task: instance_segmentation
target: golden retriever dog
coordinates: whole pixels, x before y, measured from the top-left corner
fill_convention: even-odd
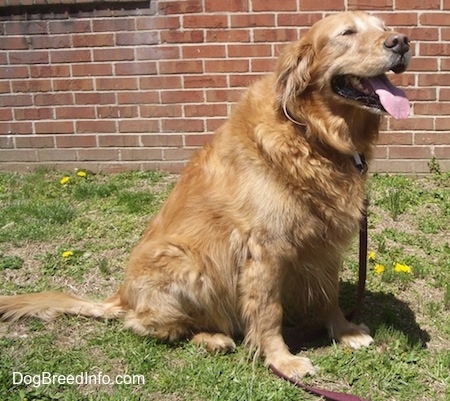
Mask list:
[[[410,104],[402,91],[389,82],[386,72],[400,73],[406,70],[410,57],[409,39],[404,35],[387,29],[379,19],[362,12],[347,12],[330,16],[318,22],[299,40],[287,46],[279,59],[275,72],[254,83],[234,108],[227,122],[217,130],[212,141],[196,154],[186,168],[161,210],[151,221],[142,239],[132,251],[123,283],[117,293],[102,302],[83,300],[69,294],[45,293],[0,297],[0,313],[4,319],[16,319],[27,316],[50,319],[61,313],[98,317],[123,317],[126,327],[142,335],[168,341],[189,339],[211,351],[225,352],[235,350],[235,339],[242,338],[245,344],[286,376],[296,378],[315,373],[315,368],[308,358],[292,354],[286,345],[282,330],[283,324],[307,324],[307,315],[320,318],[332,338],[356,349],[371,344],[373,340],[366,327],[347,321],[338,304],[338,276],[343,253],[358,230],[364,205],[366,176],[360,165],[360,158],[371,159],[378,132],[381,115],[386,112],[396,118],[407,118]]]

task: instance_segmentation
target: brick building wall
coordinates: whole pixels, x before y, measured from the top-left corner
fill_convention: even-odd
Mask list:
[[[313,23],[329,13],[346,10],[364,9],[382,18],[388,25],[408,34],[411,38],[414,57],[408,72],[392,79],[406,90],[412,104],[412,115],[408,120],[396,121],[388,118],[384,120],[373,171],[424,173],[429,172],[428,163],[435,156],[443,170],[450,171],[450,0],[171,0],[95,2],[87,0],[2,0],[0,6],[0,170],[26,170],[41,165],[56,166],[61,169],[86,168],[96,171],[118,171],[126,169],[161,169],[178,172],[195,150],[210,138],[212,132],[223,123],[242,92],[253,80],[273,69],[275,60],[284,44],[297,38]]]

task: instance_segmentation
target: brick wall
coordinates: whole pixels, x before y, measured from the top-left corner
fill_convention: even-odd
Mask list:
[[[413,105],[413,115],[405,122],[385,118],[373,170],[424,173],[429,171],[427,163],[434,155],[443,170],[450,171],[450,0],[181,0],[94,2],[86,0],[6,0],[0,7],[0,170],[23,170],[46,164],[69,170],[76,167],[107,171],[159,168],[178,172],[192,154],[226,118],[245,87],[260,75],[272,70],[277,55],[285,43],[294,40],[314,22],[331,12],[363,8],[385,20],[388,25],[408,34],[413,41],[414,58],[409,72],[393,79],[405,88]]]

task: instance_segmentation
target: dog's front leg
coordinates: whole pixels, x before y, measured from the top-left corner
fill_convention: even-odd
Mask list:
[[[281,258],[274,257],[266,247],[252,246],[249,256],[242,269],[239,282],[240,292],[241,309],[245,324],[245,341],[250,348],[263,355],[267,366],[271,365],[286,376],[296,379],[300,378],[308,374],[313,375],[316,371],[310,360],[306,358],[292,355],[289,351],[282,336],[282,324],[283,312],[280,295],[283,269]]]

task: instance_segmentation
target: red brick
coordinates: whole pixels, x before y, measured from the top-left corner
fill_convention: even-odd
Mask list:
[[[252,11],[297,11],[297,2],[298,1],[294,0],[272,1],[262,0],[252,0]],[[216,0],[219,1],[221,0]]]
[[[319,1],[315,0],[300,0],[300,10],[303,11],[345,11],[345,4],[344,0],[323,0]]]
[[[432,103],[425,102],[421,103],[416,103],[414,106],[414,110],[415,114],[424,115],[438,115],[442,116],[447,114],[450,107],[450,103],[449,102],[445,103],[442,102],[438,103]]]
[[[78,120],[74,123],[76,123],[76,133],[107,133],[116,132],[116,122],[109,120]]]
[[[389,158],[410,159],[430,159],[432,155],[431,153],[431,149],[427,147],[419,146],[389,146]]]
[[[139,75],[156,74],[157,72],[156,66],[156,62],[137,62],[129,63],[123,62],[125,63],[119,63],[115,64],[115,75]]]
[[[30,66],[30,76],[33,78],[38,78],[59,77],[70,77],[70,65],[46,65],[38,66]]]
[[[164,29],[178,29],[181,25],[179,16],[153,16],[149,17],[136,18],[136,26],[137,30],[143,30]]]
[[[136,49],[136,56],[137,60],[153,60],[166,59],[164,60],[171,59],[176,59],[180,58],[180,50],[179,46],[158,46],[160,47],[153,46],[148,47],[141,47]]]
[[[228,50],[228,57],[260,57],[264,57],[271,56],[272,52],[271,44],[242,44],[244,45],[236,44],[231,44],[227,46]]]
[[[396,10],[439,10],[440,6],[441,0],[396,0],[395,6]]]
[[[159,43],[159,31],[148,32],[140,31],[138,32],[119,32],[115,34],[116,38],[116,45],[120,46],[135,45],[148,45],[155,44]]]
[[[118,78],[112,77],[110,78],[96,78],[95,83],[96,90],[101,91],[106,91],[110,90],[114,91],[125,90],[138,90],[138,82],[137,78]]]
[[[196,151],[196,149],[179,149],[169,148],[167,149],[163,149],[163,160],[190,160]]]
[[[54,20],[48,22],[48,32],[51,34],[58,34],[71,33],[69,34],[78,33],[88,33],[92,31],[91,26],[91,21],[96,21],[96,19],[90,20],[92,19],[65,19],[63,20]]]
[[[9,60],[10,64],[49,64],[49,51],[36,51],[30,50],[32,51],[28,51],[22,52],[24,51],[11,52],[9,56]]]
[[[32,123],[30,122],[0,122],[0,134],[10,135],[23,134],[31,134],[33,131]]]
[[[35,123],[35,132],[38,134],[53,134],[72,133],[74,132],[73,125],[73,121],[39,121]]]
[[[96,135],[58,135],[55,139],[57,148],[88,148],[97,146]]]
[[[136,135],[122,135],[117,134],[113,135],[98,135],[98,143],[99,147],[139,147],[140,137]]]
[[[206,41],[209,42],[250,42],[250,30],[246,29],[230,29],[232,30],[225,29],[220,30],[208,30],[206,33]]]
[[[126,104],[144,104],[159,103],[160,98],[158,93],[154,91],[141,91],[139,92],[121,92],[117,93],[117,103],[121,105]]]
[[[181,14],[194,13],[198,13],[202,11],[202,0],[180,0],[178,1],[158,1],[158,7],[160,14]]]
[[[206,90],[206,102],[237,102],[240,98],[242,94],[242,90],[232,89],[222,89],[218,88],[216,89]]]
[[[435,129],[441,131],[450,131],[450,117],[437,117],[435,123]],[[446,142],[449,143],[450,143],[450,142]]]
[[[183,77],[184,88],[222,88],[227,86],[227,77],[223,75],[212,75],[202,74],[200,75],[187,75]]]
[[[0,65],[0,79],[4,79],[25,78],[29,78],[28,69],[26,66],[13,66],[1,67]]]
[[[88,34],[84,33],[79,35],[78,34],[72,35],[72,42],[74,47],[87,47],[91,48],[93,47],[97,47],[114,46],[114,33],[94,34]],[[70,47],[69,45],[65,47]]]
[[[15,142],[17,148],[54,148],[54,140],[53,136],[37,135],[31,136],[23,136],[17,137]]]
[[[261,78],[262,74],[258,73],[259,74],[239,74],[231,75],[230,73],[229,77],[230,87],[241,87],[246,88],[248,87],[257,80]]]
[[[181,76],[165,76],[157,75],[159,76],[141,77],[139,79],[139,83],[140,89],[168,89],[181,88]],[[188,75],[184,78],[189,77]]]
[[[438,26],[448,26],[450,25],[450,21],[448,13],[440,12],[436,11],[432,13],[420,13],[419,21],[421,25]]]
[[[185,90],[180,92],[178,91],[165,91],[161,93],[161,99],[162,103],[200,103],[204,101],[204,95],[202,90]]]
[[[412,27],[401,27],[401,32],[409,37],[413,42],[422,41],[439,41],[439,28],[428,27],[424,28]],[[446,28],[441,29],[443,33],[442,35],[444,40],[445,32],[444,34]]]
[[[29,36],[29,49],[50,49],[67,48],[71,48],[71,35],[50,35],[46,34],[41,36]]]
[[[182,117],[182,112],[183,110],[181,105],[173,104],[163,104],[161,105],[142,105],[140,108],[140,116],[144,118],[167,117]]]
[[[193,46],[183,46],[183,57],[188,59],[193,58],[197,59],[212,58],[226,58],[226,49],[224,45],[197,45]]]
[[[52,119],[54,115],[54,107],[42,107],[44,108],[32,107],[34,108],[28,107],[30,108],[20,108],[14,109],[14,116],[15,120],[35,120],[48,119]]]
[[[434,153],[436,157],[436,158],[441,159],[446,159],[446,160],[450,159],[450,146],[443,146],[441,147],[437,147],[434,149]]]
[[[112,118],[137,118],[139,115],[138,110],[138,106],[134,105],[126,106],[117,106],[96,106],[96,115],[99,119]]]
[[[183,27],[188,29],[207,28],[224,28],[228,26],[228,19],[227,15],[186,15],[183,19]]]
[[[437,71],[438,69],[438,59],[435,57],[414,57],[411,61],[410,65],[408,69],[410,71]]]
[[[76,79],[61,79],[53,80],[53,87],[54,91],[89,91],[94,89],[93,80],[89,78],[78,78]]]
[[[27,38],[24,36],[2,36],[1,49],[4,50],[24,50],[29,48],[29,46],[27,42]]]
[[[131,31],[135,29],[135,20],[132,18],[93,18],[92,21],[92,32],[108,32],[127,31]]]
[[[412,145],[413,143],[413,139],[412,141],[413,135],[410,133],[399,133],[385,132],[381,132],[379,135],[378,141],[377,142],[377,146],[386,145]]]
[[[186,61],[159,61],[159,74],[179,74],[183,73],[186,74],[195,73],[199,73],[203,72],[203,66],[201,60],[190,60]]]
[[[96,117],[95,108],[92,106],[88,107],[82,106],[78,106],[74,107],[72,106],[70,107],[55,107],[55,118],[64,120],[77,119],[87,119],[92,118],[92,119]]]
[[[79,161],[112,161],[119,160],[119,151],[115,149],[82,149],[77,152]]]
[[[51,63],[62,63],[87,62],[91,61],[91,54],[90,50],[75,49],[77,50],[57,50],[51,51]]]
[[[7,121],[12,120],[14,119],[13,114],[13,113],[12,109],[0,109],[0,121]]]
[[[351,10],[393,10],[393,0],[348,0],[348,9]]]
[[[436,133],[431,132],[427,133],[418,133],[414,134],[414,145],[446,145],[450,144],[450,133],[446,132]],[[450,127],[449,121],[447,121],[447,129],[449,129]]]
[[[74,104],[74,99],[72,93],[61,92],[63,93],[48,93],[36,94],[34,97],[34,104],[38,106],[64,105],[70,105]]]
[[[236,27],[240,28],[249,27],[266,27],[275,26],[275,14],[237,14],[230,16],[231,20],[231,27]]]
[[[221,11],[226,12],[244,12],[248,11],[248,0],[205,0],[205,12],[219,12]]]
[[[162,132],[200,132],[204,131],[204,120],[200,119],[161,119],[161,124]]]
[[[270,72],[274,70],[275,68],[276,63],[276,59],[274,58],[257,58],[259,59],[254,58],[256,59],[251,59],[251,66],[250,71],[253,72]]]
[[[112,65],[105,63],[86,63],[82,64],[71,64],[72,72],[73,76],[99,76],[112,75]]]
[[[15,148],[15,139],[17,139],[17,138],[7,135],[9,136],[4,137],[0,136],[0,149],[11,149]]]
[[[278,14],[277,19],[277,26],[295,26],[297,27],[302,26],[310,27],[316,22],[323,18],[321,13],[308,13],[298,13]]]
[[[44,34],[48,32],[48,26],[46,20],[31,20],[27,21],[6,21],[4,24],[4,34],[9,35],[25,35]]]
[[[249,64],[248,60],[236,59],[235,60],[231,59],[225,60],[205,60],[205,73],[232,72],[249,72]]]
[[[204,41],[204,35],[202,30],[187,30],[183,31],[175,30],[165,30],[160,32],[160,39],[161,43],[174,43],[178,44],[185,43],[200,43]]]
[[[134,54],[134,50],[130,48],[120,48],[114,47],[116,48],[109,48],[93,49],[93,61],[97,62],[110,61],[129,61],[134,60],[135,56]]]
[[[108,93],[74,93],[75,99],[75,104],[93,104],[97,105],[108,104],[116,104],[116,97],[114,93]]]
[[[298,39],[298,34],[297,29],[291,28],[275,28],[271,29],[254,29],[254,42],[280,42],[293,41]]]
[[[52,85],[51,80],[45,79],[41,79],[39,80],[28,80],[12,81],[12,91],[16,93],[25,92],[48,92],[52,90]]]
[[[208,116],[212,117],[221,116],[228,116],[227,104],[214,103],[212,104],[185,105],[184,106],[184,113],[186,117],[195,117]]]
[[[391,119],[389,124],[390,129],[395,131],[402,130],[412,130],[410,131],[419,130],[432,130],[434,123],[433,118],[416,116],[412,116],[405,120],[399,120]]]
[[[158,119],[154,120],[150,119],[142,119],[138,120],[119,120],[119,132],[126,133],[140,133],[159,132],[161,131],[160,126],[160,120]]]
[[[35,150],[16,149],[12,150],[8,150],[0,149],[0,159],[3,162],[32,162],[37,161],[37,155]]]
[[[13,94],[9,95],[5,94],[0,97],[0,107],[7,107],[9,106],[14,107],[31,106],[33,103],[32,95],[30,94]]]
[[[418,20],[418,13],[414,12],[414,13],[403,12],[399,13],[391,12],[393,13],[379,13],[381,14],[374,13],[374,15],[378,17],[385,22],[388,26],[392,28],[400,26],[407,26],[405,27],[417,26],[419,25]],[[369,3],[370,3],[370,0],[364,0]]]
[[[72,161],[76,160],[77,156],[77,151],[72,149],[53,149],[38,149],[37,153],[38,160],[41,162],[47,162],[64,161],[62,162]]]
[[[419,85],[423,87],[448,86],[450,86],[450,73],[441,73],[437,74],[435,73],[431,73],[429,74],[421,74],[419,77]]]
[[[162,160],[162,151],[159,149],[144,149],[140,148],[138,149],[121,149],[121,160],[125,161],[132,160],[130,161],[137,160]]]
[[[437,92],[436,88],[431,87],[429,88],[425,88],[421,87],[419,88],[405,88],[405,92],[407,96],[410,101],[418,101],[433,100],[437,100]]]
[[[423,56],[440,56],[450,54],[450,43],[429,43],[423,42],[421,43],[420,44],[420,49],[419,54]]]
[[[181,147],[183,144],[183,139],[181,135],[174,135],[165,133],[167,134],[155,135],[145,135],[141,136],[141,139],[143,146],[154,147]]]

